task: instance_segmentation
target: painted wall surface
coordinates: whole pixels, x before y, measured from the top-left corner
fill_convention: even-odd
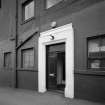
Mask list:
[[[16,9],[16,1],[14,0],[3,0],[1,1],[0,16],[0,86],[13,87],[14,85],[14,54],[15,56],[14,50],[15,46],[15,42],[14,40],[10,40],[12,37],[12,39],[14,38],[16,33],[15,30],[16,30],[15,27],[16,29],[15,24],[16,20],[15,19],[16,11],[15,7]],[[12,67],[10,68],[5,68],[4,65],[4,53],[7,52],[12,52]]]

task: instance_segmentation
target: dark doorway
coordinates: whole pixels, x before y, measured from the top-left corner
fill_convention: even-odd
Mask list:
[[[45,48],[47,48],[46,52],[47,54],[47,58],[46,62],[47,70],[46,69],[47,73],[46,71],[47,76],[46,74],[47,89],[52,90],[57,90],[64,91],[65,85],[65,44],[63,43],[59,44],[54,45],[56,44],[53,45],[50,45]]]

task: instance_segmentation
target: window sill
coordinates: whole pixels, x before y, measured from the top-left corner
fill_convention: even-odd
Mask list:
[[[101,76],[105,76],[105,70],[99,69],[88,69],[86,70],[76,70],[74,71],[76,75],[77,74],[84,75],[88,75]]]
[[[17,71],[38,71],[34,68],[17,68]]]
[[[6,71],[13,71],[13,68],[11,67],[4,67],[3,70]]]
[[[22,21],[21,25],[25,24],[35,19],[35,17],[32,17],[26,20]]]

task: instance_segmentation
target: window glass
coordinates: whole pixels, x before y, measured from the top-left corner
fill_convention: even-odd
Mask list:
[[[26,49],[28,50],[23,50],[22,53],[22,67],[25,68],[32,68],[34,65],[34,50],[32,49]]]
[[[92,68],[100,68],[100,60],[95,59],[97,60],[95,60],[94,58],[93,60],[89,60],[89,67]]]
[[[91,68],[105,68],[105,37],[98,37],[94,39],[89,39],[88,42],[88,67]]]
[[[0,9],[1,7],[1,0],[0,1]]]
[[[7,52],[5,53],[4,54],[4,67],[11,68],[11,52]]]
[[[34,1],[32,0],[30,2],[23,4],[23,7],[24,11],[23,9],[24,14],[23,17],[24,15],[24,20],[26,20],[34,16]]]
[[[46,0],[46,7],[47,9],[53,6],[62,1],[63,0]]]
[[[99,39],[92,39],[94,40],[90,40],[88,43],[88,51],[91,52],[99,52],[100,48],[100,43]]]
[[[101,41],[101,46],[100,44],[101,48],[101,51],[105,51],[105,38],[102,38]]]

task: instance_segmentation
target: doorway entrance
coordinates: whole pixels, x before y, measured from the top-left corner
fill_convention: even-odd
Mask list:
[[[46,55],[47,53],[46,58],[47,58],[46,61],[46,65],[47,63],[46,68],[47,66],[46,75],[46,81],[47,85],[46,83],[47,86],[46,86],[48,90],[51,90],[64,91],[65,87],[65,44],[63,43],[59,44],[57,44],[51,45],[46,47]]]
[[[73,30],[72,23],[69,24],[43,32],[40,35],[38,43],[38,91],[42,93],[46,92],[49,89],[53,89],[64,90],[64,96],[70,98],[74,98],[74,34]],[[47,47],[47,51],[46,49]]]

